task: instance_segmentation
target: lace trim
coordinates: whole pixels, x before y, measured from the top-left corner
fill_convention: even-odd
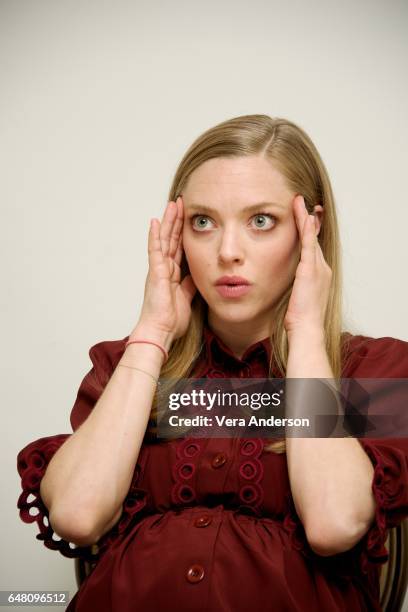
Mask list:
[[[135,468],[133,480],[128,494],[124,501],[122,514],[117,524],[108,532],[101,537],[97,544],[86,546],[77,546],[73,543],[59,537],[54,531],[50,523],[48,510],[41,498],[40,491],[41,480],[52,457],[71,434],[61,434],[47,438],[42,438],[31,443],[19,452],[17,459],[17,467],[21,480],[21,486],[23,490],[19,497],[17,504],[21,520],[26,523],[36,522],[40,532],[35,538],[42,541],[46,547],[52,550],[58,550],[63,556],[71,558],[80,557],[91,563],[95,563],[115,539],[125,531],[132,520],[134,515],[142,510],[146,504],[146,492],[136,486],[140,476],[141,468],[139,461]]]
[[[176,460],[172,467],[172,475],[175,483],[171,490],[171,498],[173,503],[177,506],[190,504],[196,500],[196,492],[193,483],[193,479],[196,469],[196,461],[203,448],[203,442],[199,438],[187,437],[177,444],[176,455]]]
[[[21,520],[26,523],[36,522],[40,532],[35,538],[42,541],[46,547],[52,550],[58,550],[63,556],[71,558],[80,557],[91,562],[95,559],[93,546],[80,547],[57,536],[50,524],[48,510],[40,497],[40,483],[49,462],[55,453],[71,434],[62,434],[48,438],[43,438],[31,443],[19,452],[17,459],[17,467],[21,480],[22,492],[19,497],[17,504]]]
[[[389,554],[385,546],[389,527],[394,525],[391,516],[387,521],[387,510],[391,508],[402,495],[403,483],[396,476],[392,474],[392,464],[387,466],[380,452],[376,448],[366,441],[361,438],[360,442],[370,458],[374,467],[374,472],[372,484],[372,489],[376,503],[375,517],[372,525],[362,540],[362,548],[360,556],[360,562],[363,573],[368,574],[370,570],[370,563],[382,564],[389,560]],[[397,520],[394,524],[398,524]]]
[[[264,448],[264,440],[257,438],[247,438],[239,441],[239,458],[240,462],[238,467],[239,489],[238,495],[240,504],[239,510],[253,510],[255,514],[261,515],[260,507],[264,498],[264,491],[260,483],[264,474],[264,468],[262,463],[259,458]]]

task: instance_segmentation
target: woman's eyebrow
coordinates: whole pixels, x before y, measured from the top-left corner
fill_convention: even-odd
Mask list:
[[[286,209],[286,206],[278,203],[272,202],[259,202],[242,208],[240,212],[250,212],[254,210],[258,209],[262,207],[275,207],[284,210]],[[191,211],[200,211],[210,213],[217,213],[218,211],[204,204],[203,205],[194,203],[186,206],[186,211],[190,212]]]

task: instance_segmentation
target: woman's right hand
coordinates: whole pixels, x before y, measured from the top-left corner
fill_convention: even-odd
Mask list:
[[[157,218],[151,219],[148,241],[148,251],[149,269],[145,283],[144,300],[137,328],[146,328],[156,330],[161,333],[168,334],[172,340],[182,336],[186,333],[191,316],[191,302],[197,290],[190,273],[180,282],[181,272],[180,268],[183,249],[182,243],[183,213],[183,203],[180,195],[175,202],[168,202],[161,224]]]

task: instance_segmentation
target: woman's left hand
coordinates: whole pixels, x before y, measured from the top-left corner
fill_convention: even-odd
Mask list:
[[[300,237],[301,245],[300,261],[296,270],[295,278],[284,321],[284,325],[289,337],[296,333],[315,332],[324,335],[324,323],[332,277],[332,270],[324,258],[317,236],[318,231],[316,225],[314,215],[310,215],[306,209],[303,196],[297,195],[293,202],[294,215]]]

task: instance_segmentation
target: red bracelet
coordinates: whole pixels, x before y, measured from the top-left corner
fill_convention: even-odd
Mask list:
[[[148,343],[157,346],[162,352],[164,356],[164,363],[166,363],[168,359],[168,352],[159,344],[155,342],[146,340],[130,340],[125,344],[125,348],[131,344],[134,343]]]

